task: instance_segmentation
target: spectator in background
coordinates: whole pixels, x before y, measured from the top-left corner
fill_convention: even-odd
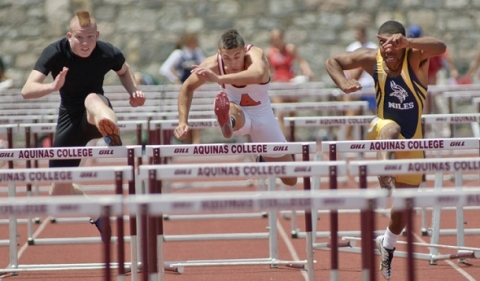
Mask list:
[[[2,58],[0,56],[0,90],[4,89],[11,88],[13,84],[13,80],[8,77],[5,73],[6,73],[6,68]],[[0,149],[4,149],[8,148],[8,141],[4,140],[4,136],[0,134]],[[7,161],[0,161],[0,167],[3,167]]]
[[[472,61],[471,62],[468,70],[466,74],[460,79],[459,84],[470,84],[474,82],[472,81],[478,80],[478,75],[476,78],[475,76],[479,67],[480,67],[480,52],[478,52],[474,60]]]
[[[0,56],[0,90],[3,89],[11,88],[13,84],[13,80],[9,78],[6,74],[6,68],[2,58]]]
[[[439,71],[443,68],[449,69],[449,76],[451,83],[456,83],[458,76],[458,71],[455,65],[453,57],[447,49],[442,55],[431,57],[429,61],[429,68],[428,75],[429,85],[437,85],[437,76]],[[408,29],[408,37],[413,38],[418,38],[424,35],[423,34],[421,27],[417,25],[411,25]]]
[[[186,33],[177,44],[176,49],[171,53],[167,59],[162,65],[160,69],[160,74],[166,77],[169,81],[173,83],[180,84],[184,82],[189,76],[190,72],[193,68],[192,66],[201,64],[205,58],[205,57],[201,49],[199,48],[197,35],[192,33]]]
[[[192,33],[186,33],[177,44],[176,48],[162,65],[159,72],[171,82],[177,84],[181,84],[189,77],[194,65],[199,65],[206,59],[202,51],[199,47],[197,35]],[[186,141],[190,143],[196,144],[200,143],[200,131],[195,129],[190,131]]]
[[[298,65],[301,73],[305,77],[307,81],[314,78],[314,74],[311,69],[307,61],[298,54],[296,46],[293,43],[284,43],[284,32],[278,29],[275,29],[270,32],[270,40],[271,44],[267,51],[267,58],[270,64],[270,68],[273,73],[273,82],[282,82],[287,83],[292,81],[297,75],[295,66]],[[286,97],[274,96],[271,101],[275,103],[290,102],[298,102],[298,97]],[[283,123],[284,112],[279,112],[276,114],[282,131],[286,136],[287,132]],[[291,111],[290,116],[294,115]]]
[[[134,74],[135,80],[138,86],[139,85],[159,85],[160,83],[157,78],[156,78],[152,75],[149,73],[142,71],[135,71]]]

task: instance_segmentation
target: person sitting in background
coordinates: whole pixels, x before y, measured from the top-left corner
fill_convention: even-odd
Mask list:
[[[296,46],[293,43],[284,43],[284,32],[278,29],[273,29],[270,34],[270,40],[271,44],[267,51],[267,58],[270,64],[270,68],[273,73],[273,82],[282,82],[287,83],[292,81],[296,77],[295,67],[295,63],[298,64],[302,74],[309,80],[314,78],[314,74],[311,69],[307,61],[298,54]],[[293,96],[289,97],[273,96],[271,101],[275,103],[290,102],[297,102],[299,101],[298,97]],[[285,113],[280,111],[278,111],[276,115],[281,129],[285,136],[287,132],[284,126],[283,121]],[[293,111],[288,114],[294,116]]]
[[[201,49],[199,48],[197,35],[192,33],[186,33],[177,44],[176,49],[171,53],[167,59],[162,65],[159,71],[161,75],[165,76],[169,81],[173,83],[180,84],[184,82],[189,76],[193,65],[199,65],[205,58],[205,57]]]
[[[475,76],[479,67],[480,67],[480,52],[478,52],[474,59],[474,60],[471,61],[469,68],[467,72],[463,77],[459,79],[459,84],[469,84],[473,83],[474,80],[478,80],[478,77],[475,78]]]
[[[171,83],[182,84],[190,75],[194,65],[199,65],[206,59],[202,51],[199,47],[197,35],[192,33],[186,33],[177,44],[176,48],[162,65],[159,71],[161,75],[165,76]],[[196,144],[200,143],[200,134],[199,130],[192,130],[186,138],[186,142]]]
[[[10,88],[13,86],[13,80],[9,78],[6,74],[6,68],[3,60],[0,56],[0,90]]]
[[[5,89],[11,88],[13,85],[13,80],[8,77],[5,73],[6,73],[6,68],[2,58],[0,56],[0,90]],[[9,145],[7,140],[5,140],[3,135],[0,135],[0,149],[4,149],[8,148]],[[0,163],[0,167],[3,167],[7,161],[1,161]]]

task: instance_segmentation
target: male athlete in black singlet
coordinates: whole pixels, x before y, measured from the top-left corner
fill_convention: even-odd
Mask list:
[[[380,47],[376,50],[362,48],[352,52],[344,52],[333,56],[326,61],[326,69],[337,86],[347,94],[361,89],[361,85],[354,79],[347,79],[343,71],[361,67],[373,77],[375,81],[377,115],[370,125],[367,135],[368,139],[402,139],[423,138],[421,128],[421,117],[427,94],[429,58],[444,53],[447,46],[442,42],[432,37],[412,38],[405,38],[405,28],[401,23],[394,21],[387,21],[381,26],[377,35]],[[386,280],[391,279],[391,263],[397,240],[406,223],[405,215],[401,212],[392,211],[389,225],[386,230],[385,235],[377,237],[377,245],[382,256],[381,267],[382,274]],[[382,188],[407,188],[418,187],[421,181],[422,175],[395,176],[386,176],[378,177]],[[424,158],[423,151],[390,152],[386,151],[378,153],[378,159],[403,159]]]
[[[55,138],[52,146],[60,147],[85,146],[90,140],[103,137],[107,144],[111,146],[118,146],[122,144],[116,124],[117,119],[109,101],[104,95],[103,86],[104,76],[111,70],[115,71],[130,97],[130,105],[134,107],[143,105],[145,101],[144,93],[138,90],[129,67],[121,51],[109,43],[98,41],[99,34],[95,20],[87,11],[80,11],[70,21],[70,30],[63,39],[56,41],[45,48],[37,61],[22,90],[22,96],[26,99],[39,98],[59,90],[61,98]],[[82,190],[77,186],[70,183],[54,183],[50,191],[51,195],[60,195],[83,194]],[[72,159],[70,160],[50,160],[49,167],[77,167],[82,159]],[[50,72],[55,80],[50,83],[44,83],[45,78]],[[98,227],[101,222],[97,220],[92,222]]]

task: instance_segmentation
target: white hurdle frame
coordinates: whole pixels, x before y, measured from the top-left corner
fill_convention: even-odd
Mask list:
[[[365,188],[366,184],[366,179],[368,174],[383,175],[420,173],[431,172],[439,173],[446,172],[456,172],[457,175],[461,176],[461,171],[480,171],[480,158],[428,158],[426,159],[398,159],[389,161],[381,160],[357,161],[351,161],[349,164],[349,171],[351,175],[360,176],[360,188]],[[440,222],[441,210],[439,205],[434,205],[433,208],[432,222],[433,228],[431,239],[431,244],[438,245],[440,232]],[[449,258],[469,258],[474,256],[460,253],[452,257],[446,257],[438,256],[438,247],[431,247],[429,255],[417,254],[416,258],[429,260],[431,264],[436,264],[438,260]],[[463,208],[457,208],[457,247],[465,247],[464,233],[465,234],[463,215]],[[461,185],[456,187],[456,191],[462,191]],[[434,190],[441,191],[441,187],[434,186]],[[419,165],[417,170],[415,165]],[[411,142],[416,140],[408,140]]]
[[[321,148],[323,154],[328,153],[328,158],[332,161],[337,159],[336,155],[341,153],[354,152],[358,153],[371,152],[375,152],[380,151],[374,147],[380,144],[389,145],[388,150],[393,151],[418,150],[429,151],[434,151],[445,150],[450,151],[458,149],[461,150],[476,150],[480,155],[480,138],[457,138],[453,139],[447,138],[441,139],[422,139],[400,140],[385,140],[363,141],[337,141],[323,142]],[[425,210],[422,210],[422,225],[421,232],[424,236],[428,235],[428,230],[426,224],[426,215]],[[436,186],[441,185],[443,174],[441,173],[436,173],[435,180]],[[426,175],[422,180],[420,187],[420,189],[424,189],[425,185]],[[461,174],[455,178],[461,179]],[[435,119],[436,121],[441,122],[441,119]]]
[[[290,126],[290,138],[294,140],[295,127],[315,127],[338,126],[343,126],[347,125],[354,126],[368,126],[375,116],[371,115],[364,115],[360,116],[312,116],[284,117],[284,127]],[[422,114],[422,126],[425,132],[425,125],[440,124],[448,123],[451,124],[455,124],[480,123],[480,113],[467,113],[465,114]],[[475,135],[475,130],[473,130],[474,134],[473,137],[479,137]]]
[[[158,164],[162,163],[162,158],[168,158],[182,156],[204,156],[211,157],[216,156],[239,155],[256,155],[264,153],[280,155],[289,154],[302,154],[304,161],[310,158],[310,153],[315,153],[316,149],[316,144],[312,142],[298,143],[256,143],[212,144],[204,145],[200,144],[194,145],[150,145],[146,147],[146,156],[151,157],[154,164]],[[245,217],[268,217],[267,213],[263,212],[259,214],[242,214],[228,215],[236,218]],[[174,216],[164,215],[164,219],[172,220],[183,219],[187,219],[187,216]],[[161,182],[163,189],[167,188],[172,184],[165,180]],[[201,216],[190,216],[190,220],[194,218],[204,219],[207,217]],[[220,215],[209,215],[210,219],[220,218]],[[172,239],[176,240],[181,238],[173,236],[165,238],[168,240]],[[232,186],[239,186],[244,184],[237,181]],[[274,189],[275,181],[268,186]],[[252,183],[247,181],[247,185],[251,187]],[[222,187],[227,186],[227,183],[222,183]],[[227,235],[232,239],[236,237]],[[197,239],[204,239],[197,236]],[[200,121],[202,125],[205,122]],[[243,238],[246,235],[241,234]],[[269,227],[276,227],[274,225]]]
[[[141,146],[125,146],[113,147],[97,146],[95,147],[71,147],[49,148],[34,148],[12,149],[0,149],[0,159],[12,161],[15,160],[39,160],[62,159],[95,158],[124,158],[127,162],[127,166],[132,168],[132,175],[128,183],[128,194],[135,194],[137,188],[135,178],[135,171],[132,167],[135,167],[135,157],[142,157],[142,150]],[[33,239],[33,231],[32,220],[30,217],[27,221],[28,245],[45,245],[63,243],[96,243],[100,241],[100,237],[84,238],[66,238],[62,239],[58,238],[41,238]],[[130,240],[132,252],[131,256],[132,262],[132,271],[137,270],[138,260],[137,255],[138,255],[136,218],[130,217]],[[120,189],[114,190],[118,194],[123,194],[123,187],[121,184]],[[15,190],[11,191],[9,188],[9,197],[15,197]],[[123,217],[117,218],[118,224],[123,224]],[[122,234],[122,237],[113,237],[113,240],[125,239]],[[32,197],[32,193],[27,191],[27,197]],[[9,169],[8,171],[17,171],[15,170]],[[35,185],[39,182],[33,182]],[[11,219],[9,219],[9,224],[11,223]],[[26,183],[31,185],[33,183]]]
[[[364,101],[353,101],[351,102],[310,102],[288,103],[272,103],[271,106],[273,110],[278,111],[323,111],[321,112],[330,111],[340,111],[350,109],[358,109],[365,111],[368,107],[368,102]],[[169,135],[163,131],[172,131],[178,124],[178,120],[151,120],[150,123],[157,133],[157,137],[154,144],[170,144]],[[189,127],[195,129],[200,129],[217,127],[219,122],[214,118],[201,118],[197,119],[189,119]],[[207,110],[206,105],[199,108],[192,106],[192,110]],[[208,109],[213,109],[212,104]],[[291,138],[289,141],[294,142]]]
[[[332,193],[328,191],[302,192],[297,191],[283,192],[274,191],[270,192],[264,192],[200,194],[190,194],[182,196],[174,195],[145,195],[135,196],[124,200],[118,197],[108,197],[92,199],[69,197],[46,198],[41,203],[27,199],[0,199],[0,210],[9,215],[38,214],[62,214],[73,212],[97,213],[101,211],[104,216],[112,214],[120,216],[126,206],[131,215],[140,215],[143,222],[147,221],[149,217],[161,216],[162,213],[169,212],[179,213],[188,212],[224,211],[255,210],[267,208],[271,210],[278,210],[282,208],[311,210],[321,208],[333,210],[354,208],[370,211],[369,216],[374,218],[371,211],[373,206],[384,204],[386,192],[379,190],[345,190]],[[455,189],[436,191],[400,190],[392,196],[397,210],[405,210],[407,217],[407,225],[409,230],[407,234],[407,272],[408,280],[415,281],[414,254],[414,246],[422,246],[431,247],[436,245],[417,243],[413,242],[413,208],[439,205],[447,207],[480,206],[480,189],[476,188],[459,192]],[[374,254],[378,252],[373,249],[373,240],[369,247],[362,247],[362,280],[376,281],[374,263]],[[110,271],[111,265],[108,243],[104,243],[104,267],[105,272],[104,281],[111,281]],[[362,225],[362,231],[369,232],[371,237],[374,224],[373,219],[368,226]],[[480,257],[480,248],[467,248],[473,256]],[[331,268],[331,281],[339,281],[337,272]],[[151,280],[151,274],[145,274],[143,280],[147,281]],[[313,271],[308,276],[310,281],[314,280]],[[163,275],[159,275],[160,280],[164,280]],[[41,270],[50,270],[42,267]],[[141,225],[146,228],[146,223]]]
[[[338,175],[345,174],[345,162],[341,161],[333,162],[310,162],[272,162],[252,163],[218,164],[202,164],[193,166],[185,164],[173,165],[142,165],[139,169],[140,171],[138,177],[144,180],[148,179],[150,188],[154,188],[159,184],[161,180],[169,179],[212,178],[204,172],[208,169],[213,170],[220,170],[224,169],[236,171],[234,174],[228,173],[215,176],[217,178],[227,178],[231,179],[232,177],[249,178],[253,177],[258,178],[269,176],[270,188],[275,185],[275,177],[280,177],[285,176],[292,177],[304,177],[304,190],[310,190],[310,182],[309,177],[313,175],[318,175],[329,176],[334,178]],[[306,210],[305,215],[307,234],[307,261],[284,261],[278,260],[278,255],[276,247],[277,240],[275,224],[277,219],[275,212],[269,211],[270,238],[269,243],[270,254],[269,258],[259,259],[217,260],[189,261],[174,263],[169,266],[206,266],[239,265],[269,264],[272,268],[280,264],[294,265],[297,264],[306,264],[307,269],[309,276],[309,280],[314,280],[313,275],[313,254],[311,228],[311,210]],[[144,244],[143,246],[158,253],[152,254],[149,257],[156,257],[161,266],[164,262],[163,249],[163,244],[164,238],[162,220],[161,221],[162,214],[157,213],[157,216],[153,218],[153,232],[149,230],[150,239],[148,239],[149,246]],[[154,279],[157,275],[156,268],[152,268],[153,272],[147,271]],[[155,222],[160,216],[158,231],[156,231]],[[163,280],[163,272],[160,272],[160,280]],[[157,261],[152,260],[149,264],[157,264]],[[256,171],[254,175],[245,171]],[[148,240],[145,236],[144,241]],[[156,239],[152,238],[154,234]]]
[[[104,268],[109,277],[110,268],[117,267],[119,278],[125,278],[123,223],[118,223],[117,230],[121,235],[116,239],[118,250],[118,260],[116,264],[110,262],[110,242],[103,242],[105,264],[74,264],[42,265],[22,265],[18,263],[17,240],[17,226],[16,217],[21,214],[44,213],[78,214],[78,212],[108,217],[112,214],[117,216],[117,220],[123,217],[122,199],[115,198],[117,203],[113,205],[112,196],[108,199],[104,199],[103,203],[99,204],[87,198],[80,198],[76,196],[43,197],[41,203],[31,198],[22,198],[24,203],[31,203],[33,207],[23,209],[21,205],[17,206],[11,202],[15,197],[16,183],[72,182],[92,182],[109,179],[113,180],[117,189],[121,188],[124,180],[132,181],[134,177],[134,168],[129,166],[111,166],[109,167],[77,167],[67,170],[63,168],[32,168],[9,170],[0,170],[0,177],[2,181],[8,183],[9,189],[9,198],[1,200],[0,206],[12,206],[2,208],[2,215],[8,215],[10,220],[9,229],[9,249],[10,263],[7,269],[0,269],[0,273],[7,273],[16,275],[22,271],[63,270],[70,268],[71,270]],[[75,207],[84,205],[82,209]]]

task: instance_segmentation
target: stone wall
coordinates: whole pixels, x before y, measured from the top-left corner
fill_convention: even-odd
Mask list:
[[[222,32],[232,27],[237,28],[248,42],[263,47],[268,46],[268,31],[276,27],[286,29],[286,40],[294,43],[299,47],[299,51],[309,62],[316,75],[316,81],[330,81],[324,69],[324,62],[329,55],[343,50],[353,39],[353,27],[362,23],[369,23],[369,38],[374,40],[379,25],[389,19],[398,20],[407,26],[411,24],[422,25],[424,33],[444,39],[454,56],[458,68],[463,73],[471,60],[475,57],[480,36],[480,0],[1,0],[0,5],[0,53],[8,67],[7,74],[14,78],[16,87],[21,87],[43,48],[51,42],[65,36],[69,21],[76,11],[82,9],[91,11],[98,21],[101,40],[108,41],[122,49],[133,69],[146,71],[158,77],[158,68],[173,49],[178,36],[185,30],[198,32],[202,49],[209,55],[216,52],[216,42]],[[119,84],[114,74],[108,74],[106,84]]]

